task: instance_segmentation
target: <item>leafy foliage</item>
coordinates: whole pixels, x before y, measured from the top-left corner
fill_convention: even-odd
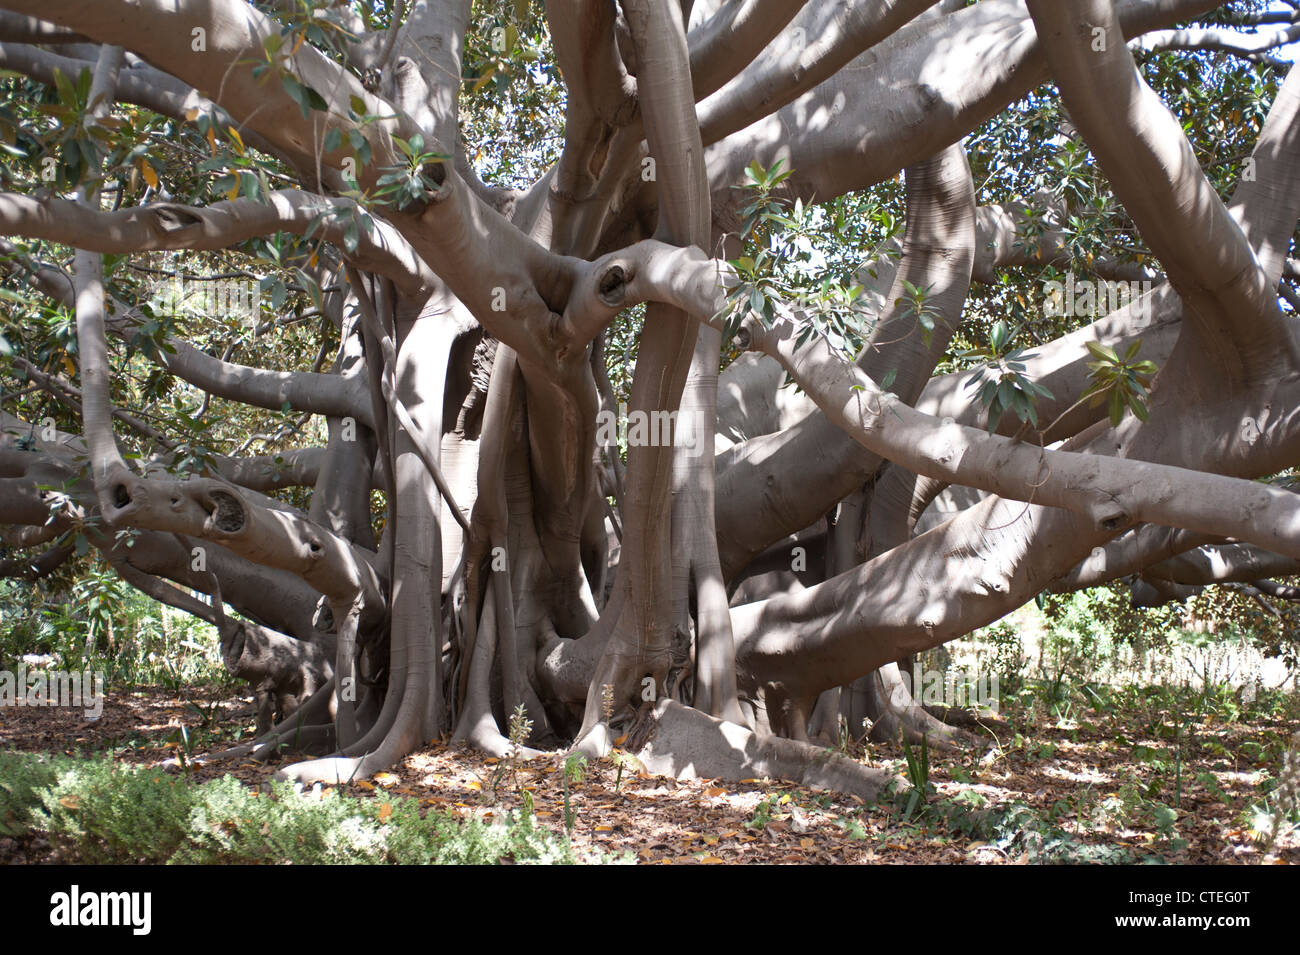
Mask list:
[[[962,353],[963,358],[985,359],[988,363],[966,384],[968,389],[976,391],[979,402],[987,409],[987,426],[990,433],[994,432],[1006,411],[1014,412],[1022,422],[1036,427],[1038,423],[1036,402],[1039,397],[1052,398],[1051,392],[1044,386],[1029,379],[1025,373],[1027,369],[1025,362],[1036,356],[1031,353],[1010,349],[1016,334],[1009,332],[1005,322],[998,321],[991,329],[988,347],[969,349]]]
[[[1146,404],[1147,391],[1157,370],[1156,364],[1148,360],[1135,361],[1141,345],[1140,339],[1131,344],[1121,360],[1113,348],[1096,342],[1088,342],[1086,346],[1095,359],[1087,364],[1091,371],[1091,384],[1082,397],[1095,407],[1106,401],[1111,426],[1118,426],[1126,409],[1131,410],[1137,418],[1145,422],[1149,416]]]
[[[843,231],[847,224],[842,210],[806,207],[800,198],[792,203],[778,192],[792,173],[780,159],[767,169],[754,160],[745,169],[746,182],[740,188],[748,193],[740,210],[743,219],[740,235],[745,254],[728,261],[734,274],[724,307],[715,318],[722,320],[724,339],[730,339],[749,315],[770,328],[779,316],[793,320],[799,329],[795,347],[801,347],[813,334],[820,335],[836,352],[852,356],[861,348],[877,316],[865,311],[860,282],[845,282],[817,246],[825,242],[826,226]],[[924,291],[914,290],[920,301],[917,314],[924,326],[931,313],[924,306]],[[885,239],[891,238],[897,224],[890,216],[891,231]]]
[[[495,864],[503,862],[543,864],[606,861],[603,857],[580,859],[568,845],[534,824],[529,815],[508,814],[495,823],[457,819],[431,811],[422,816],[415,799],[357,800],[334,791],[317,793],[277,782],[268,794],[251,790],[230,775],[204,784],[105,761],[0,753],[0,832],[10,836],[38,832],[75,849],[79,860],[104,863],[260,864]]]

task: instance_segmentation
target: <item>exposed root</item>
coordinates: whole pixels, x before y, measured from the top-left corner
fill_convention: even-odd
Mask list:
[[[571,751],[576,754],[581,754],[592,760],[603,758],[612,751],[614,735],[604,721],[593,724],[574,744]]]
[[[1005,729],[1010,725],[998,717],[985,713],[975,712],[968,708],[925,705],[924,710],[930,715],[948,726],[970,728]]]
[[[269,760],[282,750],[289,750],[304,753],[328,753],[337,747],[336,723],[320,723],[310,725],[303,725],[292,734],[286,734],[259,746],[250,754],[252,759],[260,761]]]
[[[870,733],[871,740],[881,741],[901,735],[908,743],[918,743],[925,738],[930,746],[942,751],[954,752],[978,744],[975,737],[961,729],[943,722],[933,716],[917,703],[903,680],[897,664],[891,663],[879,669],[872,677],[875,721]]]
[[[189,763],[199,766],[231,759],[250,757],[254,752],[273,745],[282,745],[303,732],[308,726],[321,725],[333,718],[332,705],[335,680],[331,677],[305,702],[292,714],[263,734],[250,741],[216,753],[192,758]],[[182,769],[182,764],[175,758],[164,761],[161,767],[168,771]]]
[[[897,777],[891,772],[870,768],[838,754],[804,743],[774,736],[760,737],[745,727],[716,718],[672,700],[663,698],[654,708],[649,739],[635,755],[649,772],[683,778],[716,778],[734,781],[758,777],[782,779],[815,789],[840,792],[872,800]]]
[[[328,785],[337,785],[350,783],[367,777],[387,767],[380,767],[366,764],[374,762],[367,756],[353,758],[349,757],[335,756],[325,758],[295,763],[278,771],[275,775],[276,779],[309,785],[318,782]]]

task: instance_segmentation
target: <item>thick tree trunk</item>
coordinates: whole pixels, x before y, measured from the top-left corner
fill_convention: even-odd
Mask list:
[[[281,770],[293,779],[349,780],[385,768],[430,739],[450,735],[499,755],[516,751],[510,717],[526,710],[535,747],[570,744],[603,755],[624,727],[650,768],[741,778],[770,774],[874,797],[884,777],[809,747],[846,729],[952,744],[964,738],[918,706],[897,661],[989,622],[1038,593],[1133,576],[1138,599],[1165,600],[1211,582],[1238,582],[1281,600],[1300,559],[1300,499],[1292,489],[1240,480],[1283,471],[1296,462],[1300,347],[1276,300],[1300,206],[1300,72],[1281,89],[1251,158],[1256,172],[1223,204],[1176,120],[1139,76],[1125,41],[1218,6],[1205,0],[731,2],[690,8],[669,0],[547,0],[545,15],[566,94],[561,158],[525,192],[481,182],[457,117],[472,3],[417,0],[383,31],[336,8],[357,37],[334,58],[302,41],[283,4],[0,0],[0,64],[46,83],[92,69],[87,127],[103,122],[113,101],[137,104],[179,122],[212,121],[214,154],[228,141],[275,161],[277,188],[197,207],[169,201],[102,209],[93,178],[74,196],[0,194],[0,232],[76,248],[72,277],[6,243],[3,275],[76,310],[78,382],[40,354],[16,355],[24,386],[81,415],[80,439],[5,414],[0,442],[0,572],[41,580],[71,559],[79,532],[135,587],[217,624],[228,666],[259,694],[258,741],[232,751],[266,756],[292,744],[326,755]],[[151,319],[147,308],[105,296],[102,256],[166,250],[221,252],[278,232],[309,238],[316,250],[293,260],[329,291],[319,310],[341,342],[332,371],[323,345],[310,371],[253,367],[171,335],[151,357],[158,375],[246,408],[324,416],[326,446],[224,455],[185,481],[166,470],[180,444],[154,416],[115,406],[113,338],[132,344]],[[970,400],[972,373],[932,376],[963,322],[969,286],[1036,263],[1071,268],[1065,201],[1042,194],[979,209],[961,138],[1049,77],[1156,264],[1101,256],[1089,272],[1164,284],[1088,327],[1039,348],[1025,374],[1051,390],[1033,434],[1007,416],[989,436],[986,410]],[[877,320],[855,365],[841,363],[817,337],[796,348],[794,327],[745,323],[741,338],[760,350],[717,372],[725,348],[716,320],[736,275],[718,251],[733,246],[746,166],[793,168],[776,197],[820,203],[905,173],[906,233],[883,250],[858,304]],[[600,417],[618,409],[603,350],[620,309],[646,304],[631,386],[631,415],[676,417],[671,433],[630,442],[626,465],[598,439]],[[1089,342],[1126,349],[1141,338],[1141,357],[1159,363],[1147,420],[1110,427],[1087,401]],[[401,202],[375,193],[403,176],[417,186]],[[384,531],[375,541],[371,493],[384,492]],[[305,513],[274,492],[309,487]],[[167,583],[213,594],[211,606]]]

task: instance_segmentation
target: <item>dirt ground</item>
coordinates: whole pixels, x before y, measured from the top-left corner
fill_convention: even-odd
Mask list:
[[[571,786],[572,841],[579,851],[633,854],[639,862],[663,864],[774,863],[1007,863],[1158,860],[1202,864],[1300,863],[1300,837],[1285,823],[1270,848],[1259,811],[1266,777],[1277,776],[1288,741],[1300,728],[1293,705],[1277,716],[1183,718],[1138,701],[1111,713],[1103,707],[1072,719],[1049,718],[1032,706],[1005,717],[974,749],[956,756],[931,752],[927,799],[911,801],[905,791],[873,804],[768,780],[729,782],[653,777],[630,766],[619,772],[610,758],[587,766],[585,777]],[[220,699],[199,690],[184,699],[157,688],[108,698],[100,720],[88,721],[78,709],[0,707],[0,749],[111,756],[143,766],[220,749],[251,730],[250,699]],[[564,836],[563,754],[514,765],[436,741],[388,773],[344,788],[359,797],[381,788],[449,813],[485,817],[520,807],[529,794],[539,823]],[[40,838],[0,839],[0,862],[75,862]],[[233,761],[190,768],[197,781],[232,774],[251,786],[267,783],[280,764]],[[854,755],[907,776],[905,754],[897,744],[873,744]]]

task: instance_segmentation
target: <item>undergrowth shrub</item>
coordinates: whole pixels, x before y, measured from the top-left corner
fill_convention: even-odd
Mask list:
[[[567,841],[536,825],[531,815],[509,813],[490,823],[474,819],[462,820],[433,811],[421,815],[416,799],[389,799],[384,793],[363,801],[331,790],[320,794],[276,782],[268,793],[252,790],[231,776],[200,784],[184,778],[107,761],[17,753],[0,753],[0,834],[13,836],[39,832],[71,850],[79,861],[101,863],[280,864],[493,864],[501,862],[545,864],[621,861],[602,856],[580,858]]]

